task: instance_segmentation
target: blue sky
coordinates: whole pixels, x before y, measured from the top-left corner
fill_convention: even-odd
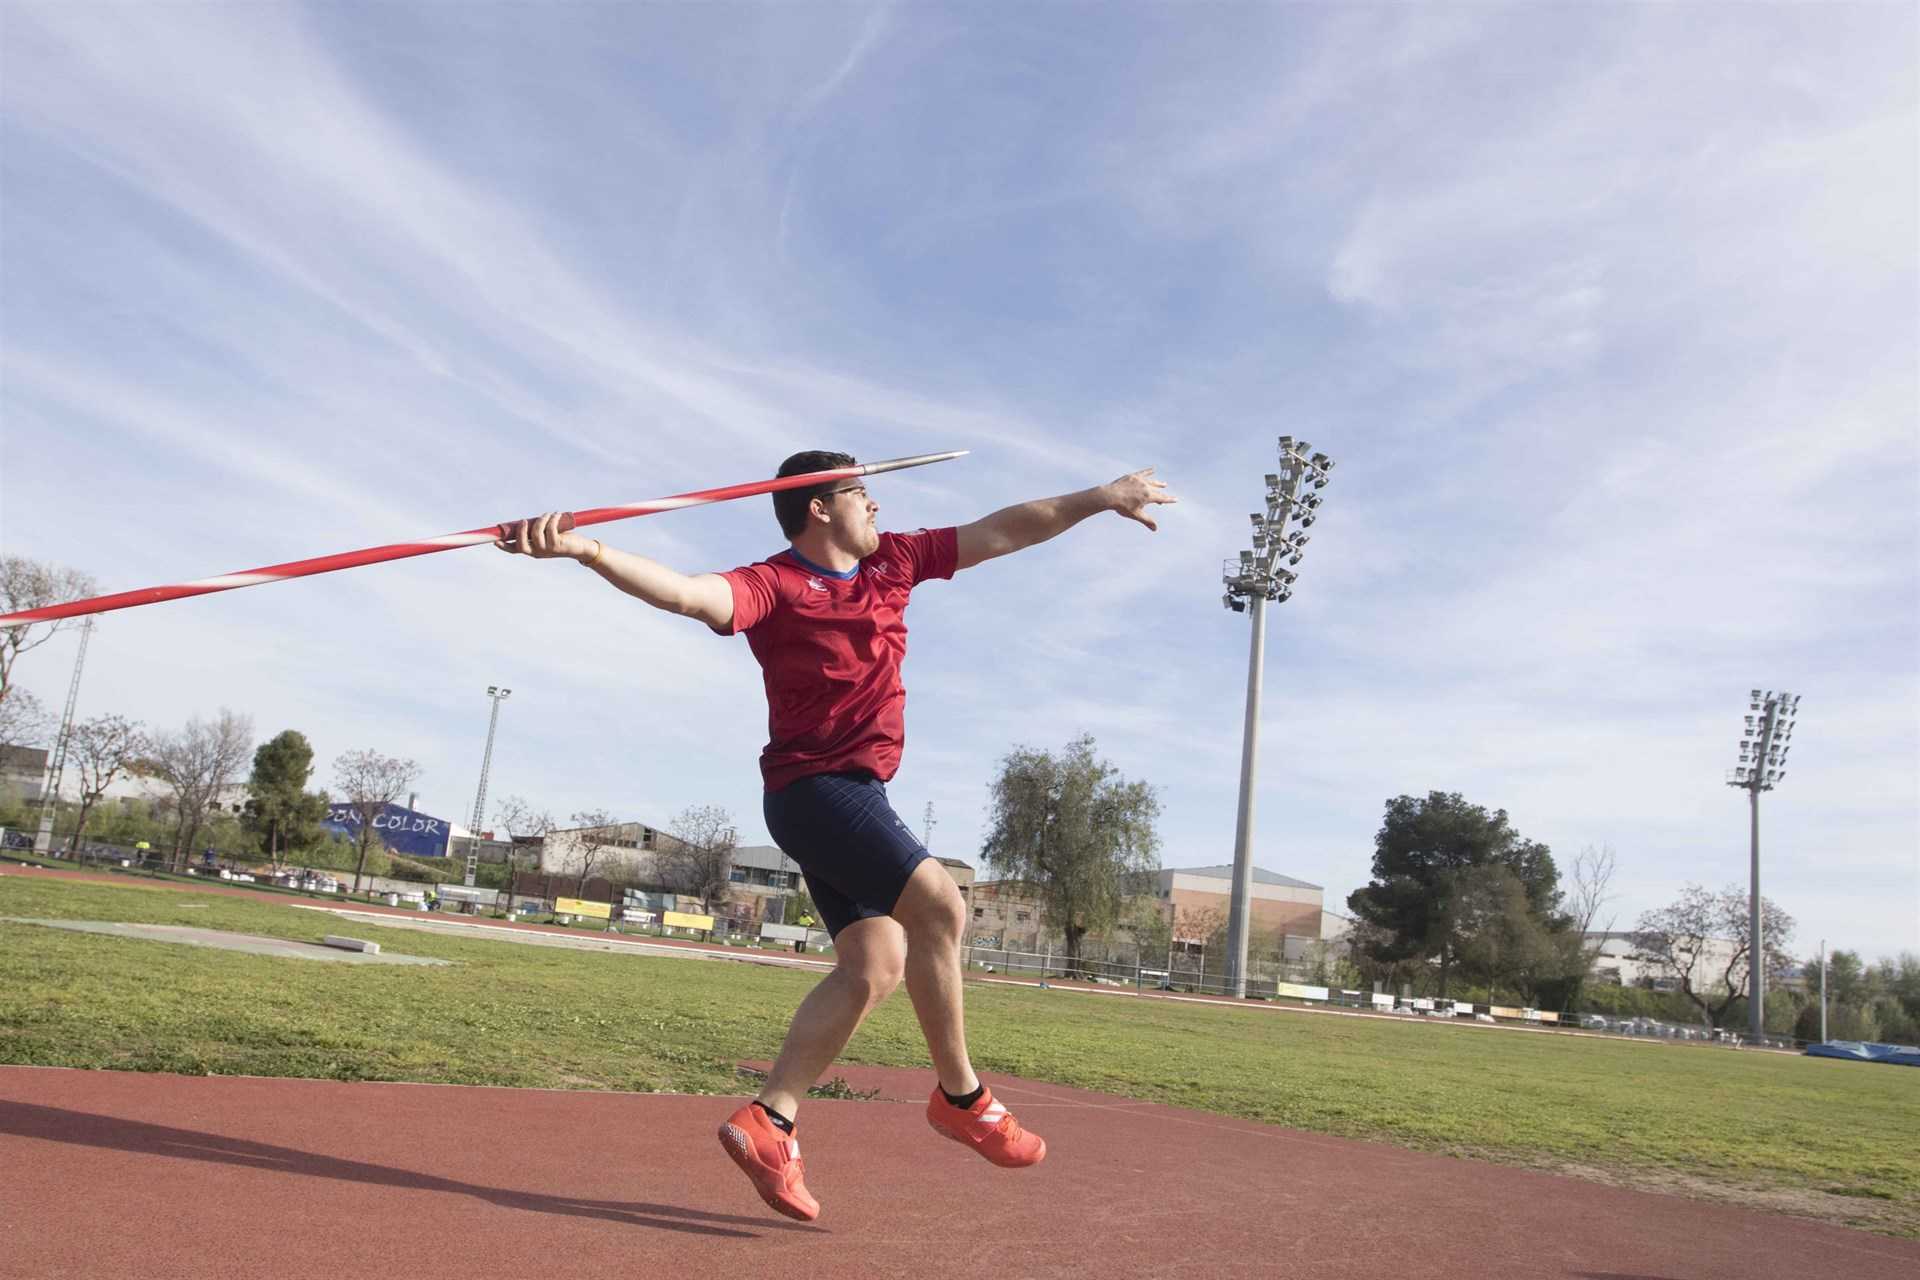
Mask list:
[[[915,595],[906,761],[891,794],[913,826],[935,805],[935,850],[975,861],[997,758],[1090,731],[1119,770],[1161,787],[1166,866],[1231,859],[1248,629],[1220,606],[1219,563],[1243,546],[1277,434],[1303,435],[1340,462],[1293,600],[1270,616],[1256,862],[1326,886],[1331,906],[1364,881],[1385,799],[1442,788],[1499,808],[1568,863],[1588,843],[1616,849],[1619,926],[1691,881],[1746,883],[1745,797],[1723,785],[1753,685],[1803,693],[1792,775],[1762,803],[1766,891],[1798,919],[1801,952],[1822,938],[1880,955],[1920,946],[1920,460],[1916,456],[1916,17],[1911,5],[1280,6],[45,5],[10,2],[0,23],[1,544],[126,589],[471,526],[540,509],[603,505],[759,477],[803,446],[871,458],[968,448],[966,460],[875,481],[883,527],[936,526],[1153,464],[1182,498],[1155,535],[1111,516]],[[492,683],[509,684],[490,792],[662,824],[687,804],[722,804],[757,843],[764,700],[746,644],[644,609],[576,569],[477,550],[108,615],[93,640],[80,707],[170,726],[225,705],[310,735],[322,760],[364,746],[419,759],[422,809],[463,820],[471,808]],[[764,499],[613,525],[613,541],[690,571],[747,563],[781,545]],[[22,661],[22,683],[57,706],[74,647],[64,635]]]

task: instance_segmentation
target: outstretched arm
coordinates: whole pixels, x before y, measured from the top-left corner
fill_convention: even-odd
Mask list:
[[[1153,478],[1151,466],[1104,485],[1053,498],[1037,500],[1005,508],[957,530],[958,550],[956,569],[961,569],[1046,541],[1092,515],[1112,510],[1153,530],[1158,528],[1149,510],[1152,505],[1177,502],[1174,496],[1165,492],[1165,483]]]
[[[644,557],[606,546],[599,539],[573,531],[561,531],[556,512],[506,525],[507,536],[493,544],[506,552],[541,558],[569,558],[586,565],[617,588],[657,608],[696,619],[715,629],[727,627],[733,617],[733,595],[727,580],[717,574],[685,575]]]

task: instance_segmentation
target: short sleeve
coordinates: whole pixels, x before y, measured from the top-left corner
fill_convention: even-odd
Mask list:
[[[922,529],[902,534],[888,534],[883,537],[894,544],[889,549],[893,557],[908,568],[911,583],[915,585],[930,578],[951,579],[957,568],[957,532],[952,526],[932,530]]]
[[[777,573],[771,565],[762,562],[724,572],[719,575],[729,582],[733,599],[733,617],[726,627],[718,629],[720,634],[731,635],[749,631],[772,613],[778,602]]]

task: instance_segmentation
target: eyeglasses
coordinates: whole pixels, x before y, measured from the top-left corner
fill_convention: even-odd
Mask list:
[[[829,490],[818,496],[828,499],[841,494],[856,494],[862,499],[869,497],[865,485],[854,485],[838,489]]]

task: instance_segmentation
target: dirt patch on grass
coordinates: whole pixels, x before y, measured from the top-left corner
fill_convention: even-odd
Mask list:
[[[1920,1202],[1890,1198],[1884,1193],[1860,1187],[1796,1187],[1736,1185],[1677,1170],[1649,1168],[1610,1168],[1563,1161],[1547,1161],[1530,1167],[1619,1188],[1688,1198],[1755,1210],[1778,1213],[1905,1238],[1920,1238]]]
[[[884,1091],[879,1088],[861,1090],[854,1087],[843,1077],[837,1075],[808,1089],[806,1096],[812,1098],[858,1101],[872,1101],[879,1098]],[[748,1066],[743,1065],[736,1067],[736,1074],[743,1080],[752,1083],[756,1089],[767,1080],[767,1072]]]

